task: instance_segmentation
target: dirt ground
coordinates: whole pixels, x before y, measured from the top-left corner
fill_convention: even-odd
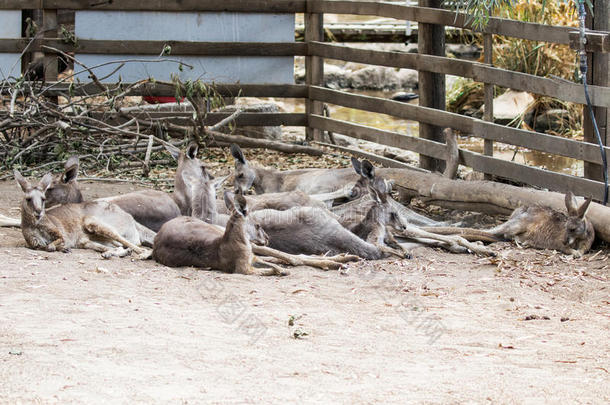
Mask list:
[[[578,260],[548,252],[518,249],[506,242],[493,245],[500,255],[494,259],[452,254],[424,247],[414,251],[415,259],[356,263],[339,272],[294,267],[286,278],[259,278],[186,268],[172,269],[152,262],[123,259],[102,260],[97,252],[76,250],[69,254],[27,250],[19,229],[0,228],[0,403],[323,403],[610,403],[610,289],[607,251],[594,251]],[[0,214],[17,217],[20,192],[13,181],[0,182]],[[88,198],[132,190],[132,185],[81,182]]]

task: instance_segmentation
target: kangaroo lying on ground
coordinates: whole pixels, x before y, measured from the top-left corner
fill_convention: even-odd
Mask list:
[[[103,253],[103,257],[118,256],[124,256],[129,253],[128,247],[143,258],[148,257],[149,252],[137,245],[146,244],[151,247],[155,233],[140,225],[128,214],[122,210],[118,206],[108,202],[92,202],[74,203],[59,205],[49,209],[45,209],[46,193],[52,181],[52,173],[47,173],[36,186],[32,186],[16,169],[14,173],[17,181],[25,194],[21,204],[21,224],[22,232],[27,244],[30,248],[51,251],[60,251],[67,252],[72,248],[92,249]]]
[[[79,203],[83,201],[82,195],[77,183],[77,179],[79,164],[79,160],[77,156],[73,156],[68,159],[64,165],[64,170],[62,174],[57,176],[53,176],[52,180],[46,192],[46,202],[45,207],[50,208],[58,204],[73,203]],[[0,215],[0,226],[5,227],[20,227],[20,220],[7,217]]]
[[[575,196],[569,191],[565,197],[567,215],[553,208],[541,206],[519,207],[514,211],[506,222],[489,230],[489,233],[514,241],[518,244],[541,249],[553,249],[576,257],[580,257],[589,251],[595,238],[595,232],[592,224],[585,216],[591,202],[589,197],[579,208]]]
[[[358,179],[358,175],[350,168],[338,169],[305,169],[281,171],[253,166],[246,160],[239,146],[231,144],[231,152],[235,160],[235,188],[247,191],[253,186],[257,194],[272,193],[300,190],[307,194],[317,194],[334,192],[343,188],[350,183],[355,183]]]
[[[255,259],[249,237],[246,232],[248,211],[246,200],[239,194],[235,198],[231,192],[225,192],[224,197],[226,205],[232,213],[224,231],[213,225],[192,217],[182,216],[171,220],[162,226],[154,241],[153,258],[160,263],[172,267],[186,266],[207,267],[231,273],[266,276],[283,274],[277,266],[262,262],[273,267],[270,269],[256,269],[252,267]],[[265,243],[264,233],[260,233],[254,242]]]

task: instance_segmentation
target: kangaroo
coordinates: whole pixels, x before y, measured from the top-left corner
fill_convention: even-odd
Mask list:
[[[64,172],[59,176],[54,177],[46,193],[46,206],[49,208],[59,204],[74,203],[79,203],[83,201],[83,197],[77,182],[77,179],[79,167],[79,159],[77,156],[73,156],[68,159],[64,165]]]
[[[112,203],[106,202],[93,202],[73,203],[58,205],[47,210],[45,207],[46,193],[52,182],[52,173],[47,173],[36,186],[32,186],[16,169],[14,173],[17,181],[24,193],[24,197],[21,204],[21,224],[22,232],[27,244],[30,248],[51,251],[59,251],[68,252],[72,248],[92,249],[102,253],[103,257],[108,258],[112,256],[124,256],[130,252],[121,246],[134,250],[142,259],[149,251],[138,246],[142,243],[151,247],[155,233],[140,225],[128,214]]]
[[[154,241],[153,252],[153,258],[160,263],[172,267],[189,266],[206,267],[231,273],[268,276],[273,275],[283,275],[276,265],[269,269],[255,269],[252,265],[255,260],[271,265],[256,258],[252,252],[252,247],[246,230],[248,210],[246,200],[240,195],[235,196],[227,190],[224,194],[225,203],[232,213],[224,232],[217,226],[202,221],[196,218],[183,216],[173,219],[162,226]]]
[[[362,239],[373,244],[382,250],[400,257],[411,257],[405,252],[398,252],[402,249],[394,238],[388,228],[392,228],[398,232],[403,232],[407,229],[407,224],[403,223],[399,214],[389,200],[389,195],[391,191],[391,187],[388,182],[378,177],[373,183],[368,185],[368,189],[373,201],[372,205],[362,221],[353,225],[350,230]]]
[[[72,156],[64,163],[64,170],[62,174],[58,176],[54,176],[46,192],[46,201],[45,206],[49,208],[59,204],[72,203],[79,203],[83,201],[83,197],[77,182],[77,177],[79,165],[79,158],[76,156]],[[0,215],[0,227],[20,227],[20,220],[7,217]]]
[[[400,257],[408,257],[396,241],[388,231],[388,227],[392,227],[401,232],[405,230],[405,226],[401,221],[399,215],[387,199],[389,192],[388,183],[378,178],[376,187],[369,186],[370,193],[374,195],[374,203],[360,222],[353,224],[352,229],[347,229],[327,210],[314,207],[296,207],[285,211],[269,210],[256,211],[252,213],[252,218],[263,227],[269,238],[270,247],[289,253],[300,254],[351,253],[366,259],[379,259],[389,255],[394,255]]]
[[[515,209],[507,221],[500,225],[487,231],[491,234],[512,240],[521,245],[541,249],[553,249],[578,258],[585,254],[591,247],[595,238],[594,226],[585,216],[591,202],[591,198],[587,198],[585,202],[579,206],[572,192],[568,192],[565,196],[565,203],[567,211],[567,215],[550,207],[540,206],[520,207]]]
[[[361,222],[363,218],[370,209],[374,202],[369,191],[369,185],[374,183],[377,178],[375,168],[368,160],[359,161],[358,159],[352,158],[352,165],[359,178],[351,190],[350,195],[351,201],[331,208],[331,211],[338,216],[340,222],[345,226],[349,228],[355,223]],[[388,203],[392,205],[400,217],[403,223],[408,223],[419,226],[427,226],[431,227],[445,225],[445,222],[438,222],[415,212],[407,208],[392,198],[390,194],[392,182],[386,183],[389,188],[387,193],[385,193]]]
[[[230,148],[232,155],[235,159],[235,187],[245,191],[254,186],[255,194],[273,193],[300,190],[307,194],[315,194],[335,192],[350,183],[355,183],[358,179],[358,175],[351,169],[305,169],[282,171],[257,167],[249,164],[238,145],[232,144]]]

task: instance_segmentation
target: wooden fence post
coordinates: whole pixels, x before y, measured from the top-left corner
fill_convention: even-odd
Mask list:
[[[46,38],[57,38],[57,10],[51,9],[43,9],[43,36]],[[44,52],[44,75],[45,81],[56,81],[58,74],[58,61],[57,54],[48,52]]]
[[[304,15],[305,33],[304,40],[306,44],[312,41],[324,41],[323,20],[323,14],[306,12]],[[306,56],[305,62],[306,76],[306,86],[318,86],[323,85],[324,75],[323,58],[314,56]],[[313,128],[309,123],[310,114],[323,115],[323,102],[315,101],[308,97],[306,101],[306,112],[308,123],[306,130],[306,141],[323,141],[321,130]],[[307,8],[309,12],[310,1],[307,1]]]
[[[610,87],[610,53],[604,53],[598,52],[589,54],[588,61],[588,83],[599,86]],[[588,9],[587,20],[587,27],[595,30],[610,31],[610,6],[606,0],[593,0],[594,12],[594,17]],[[601,107],[593,107],[603,144],[609,146],[610,136],[608,132],[608,125],[610,121],[610,109]],[[584,141],[597,144],[598,143],[590,117],[587,106],[585,104],[583,114],[584,118],[583,123]],[[603,181],[602,165],[584,162],[584,177],[593,180]]]
[[[420,71],[419,74],[419,105],[422,106],[445,110],[445,78],[444,74]],[[421,54],[428,54],[440,56],[445,56],[445,39],[444,26],[440,25],[428,24],[419,23],[418,44],[418,52]],[[420,123],[419,128],[419,134],[420,138],[428,139],[440,142],[445,142],[444,137],[442,132],[443,128],[427,124]],[[443,161],[427,156],[420,154],[420,167],[429,170],[442,172],[445,165]],[[419,6],[435,8],[440,8],[442,0],[419,0]]]
[[[484,83],[484,118],[485,121],[493,122],[494,120],[493,102],[494,96],[494,87],[493,83]],[[493,34],[484,34],[484,64],[493,65]],[[485,139],[484,142],[484,154],[488,156],[493,156],[493,152],[494,144],[492,140]],[[485,180],[492,180],[492,174],[485,174]]]

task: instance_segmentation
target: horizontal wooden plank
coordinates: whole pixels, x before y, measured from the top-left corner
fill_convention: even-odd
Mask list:
[[[490,173],[499,177],[561,192],[566,192],[570,190],[578,195],[591,196],[599,200],[603,199],[603,183],[525,165],[487,156],[466,150],[459,149],[460,163],[481,172]],[[410,137],[406,135],[391,133],[360,125],[318,116],[310,116],[310,124],[320,129],[333,131],[333,132],[390,146],[396,146],[419,153],[423,153],[441,159],[445,158],[445,149],[444,145],[432,141]],[[404,163],[378,156],[376,161],[389,167],[403,167]],[[333,148],[349,151],[347,149],[332,145]]]
[[[499,86],[557,98],[566,101],[585,104],[586,102],[583,89],[581,84],[541,77],[512,71],[491,66],[477,62],[430,55],[358,49],[350,46],[317,42],[309,42],[308,47],[309,54],[326,58],[361,63],[400,68],[405,68],[460,76],[470,78],[476,81],[494,84]],[[591,101],[595,106],[610,107],[610,87],[590,86]]]
[[[312,86],[309,91],[310,98],[324,102],[372,112],[386,114],[401,118],[425,123],[443,127],[450,127],[481,138],[518,146],[595,163],[601,163],[601,155],[597,145],[541,133],[507,127],[478,119],[444,111],[375,97],[359,95]],[[610,158],[610,147],[603,147],[609,160]]]
[[[107,0],[1,0],[0,9],[42,8],[53,9],[96,10],[116,10],[133,11],[137,10],[152,11],[220,11],[253,12],[290,13],[302,12],[306,11],[306,1],[278,0],[271,1],[257,0],[181,0],[177,1],[155,0],[142,1],[138,0],[121,0],[117,1]]]
[[[309,8],[311,12],[339,14],[373,15],[383,17],[401,19],[423,23],[436,24],[461,28],[473,29],[471,23],[466,23],[468,17],[463,13],[457,14],[451,11],[446,10],[370,1],[332,1],[318,0],[309,2]],[[497,18],[490,18],[484,32],[537,41],[565,44],[569,44],[569,33],[574,27],[554,26]]]
[[[306,98],[308,94],[307,85],[264,84],[239,84],[207,83],[215,86],[216,91],[222,96],[227,97],[267,97],[290,98]],[[175,96],[175,89],[173,84],[160,82],[142,82],[127,94],[137,96]],[[48,83],[45,89],[45,93],[51,96],[68,94],[70,83],[60,82]],[[75,85],[72,91],[72,95],[87,95],[100,93],[100,89],[93,83],[89,83],[82,85]],[[116,89],[119,84],[108,84],[108,88],[112,89]],[[132,84],[123,82],[121,87],[126,88]]]
[[[446,155],[446,149],[445,144],[429,140],[395,132],[382,130],[363,125],[316,115],[309,116],[309,125],[321,130],[346,135],[354,138],[412,151],[436,158],[441,159],[445,159]]]
[[[307,119],[305,113],[256,113],[244,112],[238,116],[235,122],[238,126],[307,126]],[[129,116],[125,115],[102,113],[93,113],[92,116],[97,119],[102,119],[107,123],[113,125],[120,125],[126,123],[133,117],[149,121],[156,121],[161,119],[168,120],[175,123],[186,125],[192,118],[192,112],[143,112],[135,113],[131,112]],[[232,114],[230,113],[208,113],[204,121],[206,125],[213,125]]]
[[[492,174],[496,176],[555,191],[562,192],[572,191],[576,195],[590,196],[599,201],[603,200],[604,188],[604,183],[564,174],[557,173],[542,169],[499,159],[464,150],[460,150],[460,163],[479,171]]]
[[[601,52],[606,53],[610,52],[610,32],[588,31],[586,37],[585,51],[590,52]],[[569,34],[570,43],[570,47],[576,50],[580,50],[580,35],[579,31],[574,31]]]
[[[60,39],[41,39],[32,42],[29,49],[33,51],[44,50],[43,46],[55,48],[65,52],[71,52],[83,54],[115,54],[138,55],[159,55],[167,45],[171,47],[171,53],[166,57],[177,56],[288,56],[306,56],[307,47],[305,43],[284,42],[272,43],[250,42],[238,42],[234,43],[216,42],[173,41],[109,40],[87,40],[79,39],[76,45],[69,44]],[[30,40],[23,39],[0,39],[0,52],[21,53],[29,44]]]
[[[337,145],[321,142],[314,142],[314,143],[334,149],[342,151],[354,156],[370,160],[371,162],[379,164],[385,167],[394,168],[416,170],[414,171],[428,172],[420,168],[412,166],[406,163],[402,162],[372,153],[364,151]]]

